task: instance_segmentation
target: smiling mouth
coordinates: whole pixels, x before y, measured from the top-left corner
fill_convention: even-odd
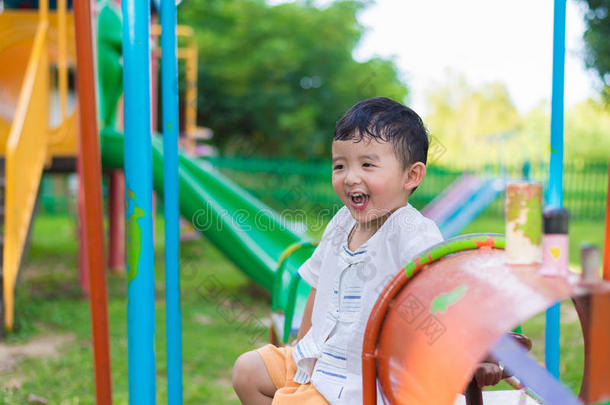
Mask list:
[[[368,204],[369,198],[370,197],[366,194],[362,193],[353,193],[355,194],[350,194],[350,201],[353,208],[357,210],[364,210]]]

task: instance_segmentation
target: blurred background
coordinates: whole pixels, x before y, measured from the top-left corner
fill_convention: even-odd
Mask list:
[[[209,160],[258,197],[278,210],[299,208],[312,203],[336,210],[337,200],[330,186],[330,148],[335,122],[357,101],[380,94],[408,104],[422,116],[431,136],[428,177],[411,202],[421,209],[465,171],[495,176],[528,177],[545,182],[549,155],[553,17],[553,2],[464,0],[459,2],[386,0],[372,1],[184,0],[178,9],[179,23],[193,27],[198,52],[196,118],[197,126],[204,127],[195,152]],[[568,0],[567,5],[565,89],[565,203],[575,218],[603,219],[610,134],[610,0]],[[490,207],[494,216],[503,214],[500,198]],[[46,180],[47,206],[53,203],[48,194],[57,195]],[[181,92],[188,88],[181,63]],[[188,98],[181,94],[182,107]]]

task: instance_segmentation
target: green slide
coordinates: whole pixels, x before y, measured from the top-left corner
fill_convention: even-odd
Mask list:
[[[216,246],[237,266],[258,284],[271,292],[272,296],[273,324],[282,341],[287,342],[289,338],[298,328],[310,287],[296,274],[299,266],[312,255],[316,243],[309,239],[298,235],[289,229],[279,214],[252,196],[214,168],[211,164],[190,158],[181,152],[179,159],[179,206],[181,215],[192,221],[194,227]],[[102,130],[102,159],[105,169],[123,168],[123,134],[109,128]],[[159,194],[163,195],[163,160],[162,139],[157,135],[152,139],[153,155],[153,187]]]

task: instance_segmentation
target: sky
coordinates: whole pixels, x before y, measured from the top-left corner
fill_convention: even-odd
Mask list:
[[[379,0],[359,14],[359,20],[367,29],[353,56],[358,60],[363,61],[373,56],[393,57],[410,91],[408,103],[422,115],[426,114],[426,95],[437,86],[447,82],[450,73],[463,74],[470,85],[477,86],[489,82],[500,81],[507,86],[512,101],[520,112],[526,112],[546,99],[550,105],[552,76],[553,4],[552,0]],[[583,18],[583,5],[574,0],[568,0],[566,18],[566,48],[564,100],[566,108],[599,94],[600,82],[594,72],[586,70],[583,60],[584,47],[582,36],[585,29]],[[331,0],[317,0],[318,5],[328,4]],[[285,1],[275,0],[270,3],[279,3]]]
[[[361,61],[375,55],[394,57],[403,77],[411,90],[410,105],[425,114],[427,93],[436,86],[447,82],[448,71],[465,75],[468,82],[476,86],[486,82],[499,81],[506,85],[512,100],[519,111],[524,113],[544,100],[549,101],[551,97],[552,71],[553,0],[461,0],[457,1],[445,0],[378,0],[377,4],[362,12],[358,20],[368,29],[354,56]],[[582,35],[585,29],[582,4],[572,0],[568,0],[566,16],[566,52],[564,100],[567,107],[599,94],[599,82],[594,72],[586,70],[583,60],[584,46]]]

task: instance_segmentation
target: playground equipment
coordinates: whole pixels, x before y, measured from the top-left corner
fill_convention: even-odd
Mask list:
[[[4,324],[10,329],[13,324],[13,295],[18,271],[36,203],[38,188],[43,167],[60,164],[64,158],[76,155],[76,109],[71,105],[68,91],[67,64],[74,58],[73,31],[66,28],[73,26],[73,19],[65,11],[65,7],[53,13],[49,13],[43,0],[39,11],[6,10],[0,14],[0,59],[11,63],[3,63],[0,69],[0,152],[3,156],[1,163],[3,203],[4,207],[1,218],[4,224],[2,268],[0,272],[3,288],[0,310],[3,314]],[[56,68],[51,81],[49,73],[51,65]],[[55,99],[54,108],[50,108],[50,99]]]
[[[577,301],[585,343],[585,367],[581,396],[586,403],[596,403],[610,399],[610,387],[607,370],[610,359],[607,343],[610,338],[610,326],[607,321],[610,311],[610,282],[576,283],[562,277],[546,277],[540,274],[538,265],[509,266],[504,251],[504,237],[494,234],[481,234],[454,238],[423,253],[399,272],[382,293],[369,319],[363,350],[363,376],[365,405],[375,404],[377,377],[384,397],[392,404],[453,404],[457,395],[464,391],[478,362],[490,352],[497,358],[546,404],[573,404],[580,403],[569,390],[525,354],[524,350],[503,335],[514,326],[561,300],[571,297]]]
[[[205,162],[201,162],[181,153],[179,179],[180,195],[179,208],[182,216],[193,220],[195,226],[256,282],[268,290],[276,290],[273,296],[274,306],[280,315],[287,319],[286,326],[278,324],[280,331],[292,329],[292,313],[303,307],[308,291],[306,283],[299,283],[297,294],[300,298],[295,301],[294,292],[289,296],[286,286],[295,284],[296,268],[314,251],[310,241],[292,232],[284,223],[281,217],[268,207],[248,194]],[[122,83],[120,19],[110,4],[100,10],[99,60],[105,63],[98,68],[101,94],[100,102],[102,158],[104,170],[123,169],[123,134],[117,130],[116,110],[121,94]],[[29,196],[31,202],[26,223],[30,223],[37,188],[45,159],[65,159],[76,157],[76,120],[78,109],[73,107],[68,118],[61,121],[62,137],[52,135],[58,130],[51,130],[49,152],[40,158],[38,175],[28,182],[32,184]],[[193,99],[196,95],[193,84],[195,77],[192,72],[196,72],[196,55],[191,33],[187,28],[177,29],[177,35],[187,37],[187,46],[178,49],[177,56],[186,60],[189,81],[187,96]],[[18,266],[13,259],[11,266],[5,265],[4,301],[10,304],[5,312],[7,329],[11,329],[13,324],[13,296]],[[163,155],[160,138],[155,134],[153,142],[154,187],[162,196],[164,187],[162,179]],[[20,21],[36,21],[36,11],[16,10],[0,14],[0,23],[5,19],[15,26],[30,27]],[[295,244],[302,244],[302,248],[282,258],[283,281],[277,284],[275,274],[282,254]],[[189,131],[196,132],[194,105],[191,99],[185,118],[187,136]],[[1,83],[18,90],[20,79],[16,71],[11,70],[12,76],[0,74]],[[68,38],[70,59],[62,65],[74,65],[75,51],[72,33]],[[16,216],[6,214],[7,220],[26,216],[21,211],[27,211],[25,204],[14,204],[19,210]],[[74,18],[69,12],[65,19],[66,23],[65,32],[72,32]],[[16,227],[22,234],[27,225],[5,226],[5,233]],[[11,99],[2,101],[2,111],[13,108]],[[17,251],[6,239],[5,253]],[[34,131],[35,136],[43,136],[45,131]],[[37,146],[50,140],[37,139]],[[161,34],[160,28],[152,28],[154,34]],[[25,56],[29,52],[14,45]],[[50,12],[52,22],[60,19]],[[21,251],[26,235],[21,235]],[[20,182],[27,173],[20,171]]]
[[[85,212],[81,212],[84,240],[80,246],[85,246],[81,255],[85,257],[89,272],[88,276],[93,348],[94,353],[96,398],[98,403],[111,403],[111,388],[107,304],[107,294],[105,272],[103,218],[100,156],[99,152],[95,80],[95,73],[93,47],[93,33],[91,27],[91,3],[78,1],[75,5],[75,31],[77,35],[77,65],[79,104],[81,108],[79,116],[80,124],[80,158],[79,171],[83,185],[81,191]],[[60,8],[65,9],[65,4],[60,4]]]
[[[173,210],[171,200],[184,216],[193,220],[198,229],[255,281],[274,293],[274,308],[285,317],[285,324],[277,327],[290,333],[294,308],[303,307],[308,291],[306,283],[296,283],[296,270],[313,252],[313,244],[284,225],[281,217],[211,167],[174,150],[167,154],[158,135],[152,135],[144,115],[150,112],[149,85],[141,71],[150,61],[148,43],[148,9],[145,3],[126,3],[123,49],[131,49],[124,56],[126,75],[126,137],[114,128],[117,122],[114,112],[119,101],[122,75],[119,35],[115,35],[117,19],[111,8],[101,8],[100,60],[105,64],[99,68],[101,89],[101,128],[102,162],[105,169],[127,168],[127,207],[129,303],[130,394],[134,403],[154,399],[154,312],[152,281],[152,253],[149,199],[152,185],[166,201],[165,209]],[[19,231],[17,248],[8,241],[4,248],[11,272],[5,270],[4,299],[8,304],[4,323],[10,330],[13,325],[13,295],[18,265],[25,238],[24,233],[31,221],[33,206],[44,162],[59,156],[75,159],[76,154],[76,107],[57,118],[64,142],[53,142],[54,129],[46,130],[46,119],[30,119],[35,113],[43,116],[48,109],[49,91],[44,81],[48,67],[44,64],[47,53],[55,49],[52,41],[36,40],[34,50],[19,47],[30,42],[36,31],[39,39],[47,31],[48,21],[57,21],[59,32],[71,31],[72,23],[79,32],[78,55],[72,44],[69,62],[58,62],[58,66],[74,65],[77,56],[81,113],[82,147],[84,155],[82,172],[85,200],[86,257],[89,268],[97,403],[110,403],[111,396],[105,288],[101,200],[101,175],[96,158],[97,130],[91,44],[90,5],[88,1],[75,3],[74,17],[68,13],[64,2],[58,1],[57,16],[47,11],[47,5],[43,0],[38,11],[17,10],[0,14],[0,27],[6,28],[0,44],[2,57],[18,54],[25,60],[34,58],[39,65],[27,70],[23,89],[17,69],[0,72],[0,83],[14,90],[0,105],[9,126],[37,125],[9,138],[21,148],[32,152],[27,164],[7,154],[7,167],[31,167],[30,172],[19,171],[20,181],[28,180],[27,196],[29,203],[7,203],[7,207],[16,207],[20,212],[7,211],[7,236],[12,228]],[[168,306],[174,314],[167,317],[172,324],[167,329],[178,334],[167,337],[175,351],[174,355],[168,354],[169,395],[175,398],[172,403],[180,403],[181,388],[180,383],[178,282],[176,266],[168,277]],[[165,65],[176,63],[175,39],[162,38],[168,33],[175,32],[175,10],[174,23],[169,23],[162,15],[162,23],[170,29],[161,30]],[[177,263],[177,241],[171,241],[177,231],[168,220],[166,264]],[[176,113],[164,112],[164,141],[168,142],[179,128]],[[70,99],[65,79],[60,82],[60,106],[69,106]],[[175,159],[176,174],[161,174],[166,159]],[[176,93],[174,78],[164,80],[164,97]],[[7,191],[15,193],[16,178],[14,169],[7,174]],[[177,101],[170,98],[164,105],[177,109]],[[22,30],[21,37],[8,34],[18,28]],[[138,34],[138,41],[129,36],[133,28]],[[131,133],[139,134],[143,139],[133,141]],[[16,218],[23,218],[19,225],[9,225]],[[137,154],[141,154],[141,162],[130,161]],[[185,57],[190,60],[192,69],[193,53],[187,53]],[[275,278],[279,266],[282,270],[282,278]],[[130,178],[134,171],[145,178]],[[176,214],[166,211],[166,219]],[[139,294],[149,299],[141,302]],[[152,169],[148,176],[143,168]],[[23,43],[10,42],[21,38]],[[12,112],[17,103],[17,114]],[[137,52],[140,58],[132,59]]]
[[[469,173],[464,173],[420,211],[423,215],[433,220],[437,225],[445,238],[457,235],[470,223],[490,204],[503,192],[506,182],[501,178],[487,178]]]

